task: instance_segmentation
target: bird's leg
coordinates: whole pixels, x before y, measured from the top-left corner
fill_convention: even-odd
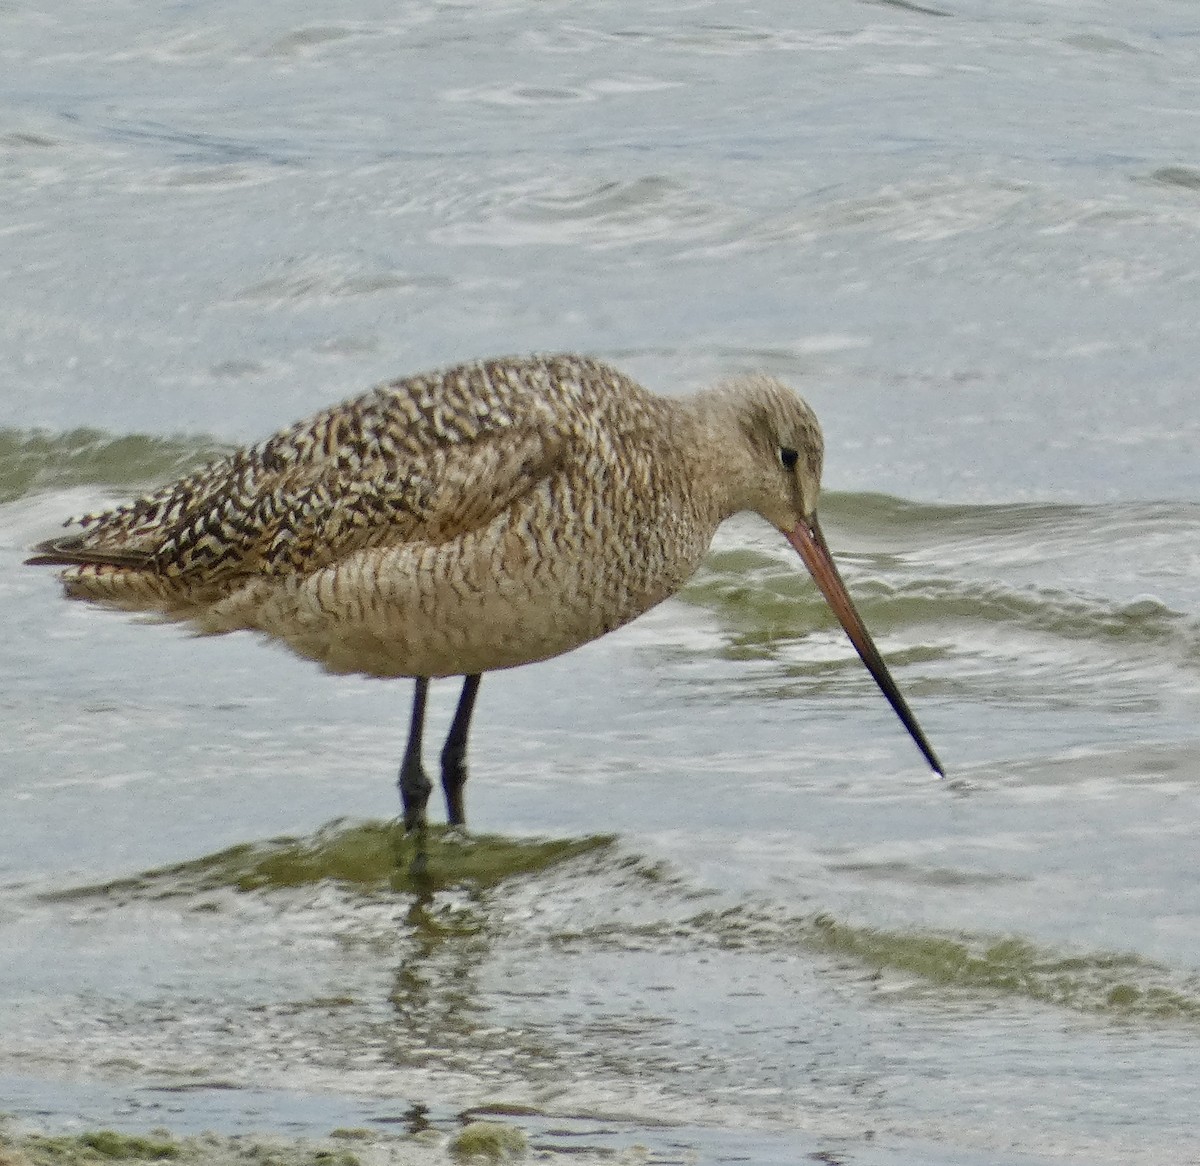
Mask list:
[[[398,781],[403,808],[405,834],[419,831],[423,834],[426,821],[425,810],[432,785],[424,770],[422,762],[422,741],[429,680],[423,677],[416,678],[409,735]]]
[[[481,678],[479,674],[465,676],[459,702],[441,755],[442,781],[449,825],[465,825],[465,813],[463,799],[463,788],[467,779],[466,756],[469,726]]]

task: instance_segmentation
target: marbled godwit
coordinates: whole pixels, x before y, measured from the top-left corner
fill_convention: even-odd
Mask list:
[[[421,743],[429,678],[463,675],[465,683],[440,761],[449,822],[463,824],[466,740],[481,673],[550,658],[611,631],[673,594],[695,572],[720,522],[738,511],[753,510],[780,530],[801,556],[876,681],[933,769],[943,769],[884,664],[839,576],[815,516],[824,443],[812,409],[790,389],[768,376],[745,377],[687,398],[661,399],[602,362],[562,355],[491,360],[388,383],[131,502],[78,520],[81,531],[40,544],[29,563],[62,565],[66,595],[181,620],[208,634],[249,628],[274,638],[333,672],[417,678],[410,731],[399,780],[406,829],[422,828],[431,785],[421,765]]]

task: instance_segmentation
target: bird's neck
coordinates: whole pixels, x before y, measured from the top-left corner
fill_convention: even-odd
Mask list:
[[[713,519],[718,523],[738,512],[754,508],[752,483],[755,477],[753,455],[742,427],[735,401],[728,391],[719,386],[675,401],[680,411],[680,432],[686,434],[687,449],[683,452],[693,466],[694,481],[702,484],[711,504]]]

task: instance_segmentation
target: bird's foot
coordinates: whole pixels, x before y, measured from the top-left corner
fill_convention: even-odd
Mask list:
[[[423,844],[415,852],[408,867],[408,876],[411,880],[418,881],[425,880],[428,876],[428,854]]]
[[[412,882],[420,883],[427,878],[429,867],[428,844],[428,830],[424,815],[412,815],[406,814],[401,822],[396,822],[392,832],[392,846],[395,868],[390,881],[392,889],[397,891],[410,889]]]

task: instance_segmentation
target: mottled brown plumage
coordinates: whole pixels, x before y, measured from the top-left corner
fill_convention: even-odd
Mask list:
[[[809,556],[828,555],[814,521],[823,451],[819,427],[809,407],[787,387],[767,376],[745,377],[688,398],[658,398],[603,362],[565,355],[485,361],[385,384],[118,508],[79,519],[79,532],[40,544],[31,562],[61,565],[67,595],[185,620],[201,631],[258,630],[334,671],[393,677],[468,676],[551,657],[620,626],[676,591],[696,569],[720,522],[739,510],[755,510],[791,538],[829,595]],[[888,677],[881,683],[935,768],[937,764]],[[864,657],[878,680],[882,665],[872,647]]]

